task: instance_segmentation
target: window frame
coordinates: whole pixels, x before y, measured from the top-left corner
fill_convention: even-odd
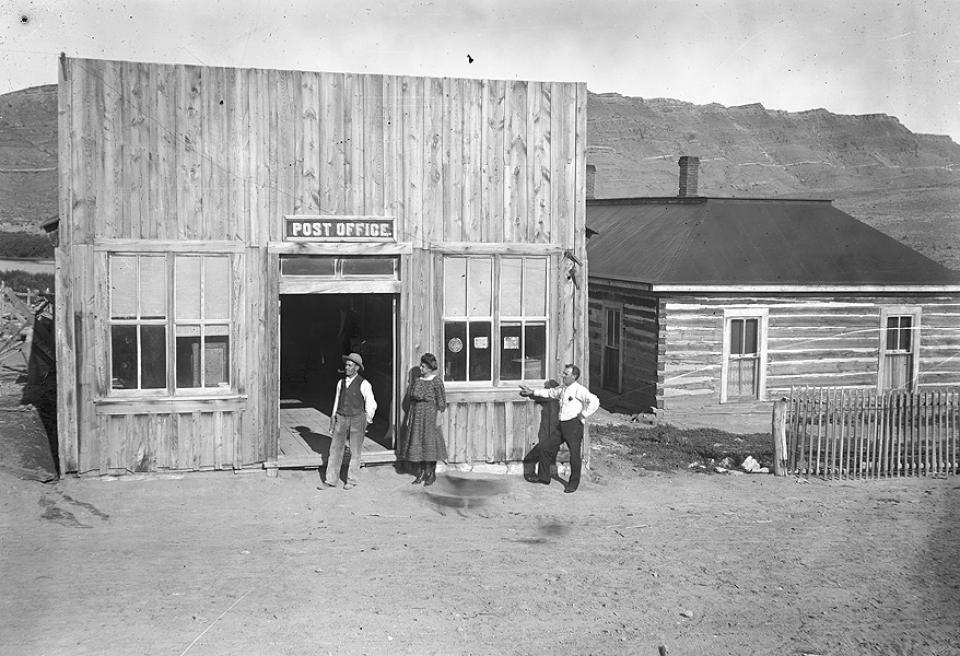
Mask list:
[[[556,307],[556,284],[551,284],[558,269],[558,257],[554,252],[517,250],[515,245],[504,245],[503,252],[491,249],[474,252],[447,250],[438,251],[434,260],[434,277],[439,303],[439,336],[440,346],[438,356],[441,371],[445,371],[447,359],[446,326],[448,321],[464,322],[469,326],[470,321],[491,319],[491,345],[490,380],[455,380],[444,377],[444,384],[454,390],[507,389],[523,383],[541,387],[549,377],[549,366],[553,353],[556,327],[552,309]],[[468,261],[467,270],[471,259],[491,259],[491,315],[471,315],[467,306],[465,315],[447,315],[445,303],[445,264],[448,259],[463,259]],[[501,264],[503,259],[521,259],[543,260],[546,268],[545,281],[544,315],[501,315]],[[545,338],[543,378],[524,378],[522,369],[520,378],[503,380],[501,370],[502,344],[502,329],[503,324],[519,326],[523,336],[527,325],[543,325]]]
[[[909,353],[912,359],[911,364],[910,383],[906,390],[912,392],[916,391],[919,382],[920,360],[919,356],[922,331],[922,315],[921,306],[911,305],[880,306],[878,350],[878,365],[877,388],[878,392],[887,391],[884,385],[886,370],[887,358],[888,354],[902,354]],[[887,349],[887,326],[888,320],[893,317],[910,317],[912,322],[910,343],[912,348],[908,351],[903,351],[899,349]]]
[[[623,304],[604,302],[601,306],[601,324],[602,332],[601,336],[600,367],[600,376],[601,388],[617,394],[622,393],[623,382],[622,378],[623,370],[623,344],[624,328]],[[607,377],[606,369],[607,365],[606,352],[607,348],[615,349],[618,354],[618,369],[616,377],[616,388],[609,388],[605,385]],[[609,317],[611,312],[617,313],[618,321],[617,341],[616,345],[611,345],[608,340],[610,333]]]
[[[106,367],[105,398],[115,400],[144,398],[169,400],[235,396],[238,392],[236,360],[238,345],[237,315],[235,311],[239,293],[237,275],[242,255],[234,251],[192,250],[108,250],[104,253],[106,277],[105,350]],[[164,360],[166,383],[164,387],[144,389],[119,389],[113,387],[113,362],[112,329],[114,325],[137,325],[136,321],[112,319],[111,257],[136,257],[138,262],[137,273],[137,291],[139,295],[140,273],[139,262],[141,257],[157,257],[163,259],[163,272],[165,283],[164,320],[149,320],[149,325],[163,325],[166,329],[165,352]],[[178,257],[223,258],[227,259],[228,319],[204,319],[201,305],[201,318],[179,320],[176,316],[176,261]],[[178,387],[176,377],[177,326],[200,326],[201,345],[206,326],[226,326],[227,344],[227,356],[226,369],[229,385],[206,387]],[[205,283],[201,272],[201,304],[203,303],[203,287]],[[205,355],[201,347],[201,371],[203,371]],[[138,384],[142,377],[142,365],[138,365]],[[201,373],[201,385],[205,374]]]
[[[758,329],[757,333],[758,347],[757,398],[752,400],[761,401],[767,401],[766,378],[767,374],[768,340],[768,320],[769,310],[765,307],[729,307],[724,309],[721,341],[722,345],[721,375],[720,384],[720,403],[729,403],[744,402],[748,400],[740,397],[728,398],[728,378],[730,359],[730,332],[733,319],[758,319]]]

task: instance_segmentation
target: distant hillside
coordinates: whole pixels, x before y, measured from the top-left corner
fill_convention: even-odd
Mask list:
[[[41,222],[58,215],[57,132],[57,85],[47,85],[0,95],[0,231],[39,231]]]
[[[700,105],[669,99],[647,99],[591,93],[588,100],[588,162],[597,165],[597,197],[660,195],[677,194],[677,158],[684,153],[701,157],[700,195],[756,197],[782,196],[833,198],[836,206],[952,268],[960,269],[960,146],[947,137],[912,133],[894,117],[883,115],[848,116],[817,109],[801,112],[772,111],[758,104],[727,108],[718,104]],[[0,95],[0,230],[38,231],[42,221],[57,215],[57,108],[56,85],[48,85]]]
[[[596,193],[598,197],[677,195],[678,157],[683,154],[700,156],[700,195],[754,197],[788,196],[834,199],[836,206],[952,268],[960,269],[960,146],[945,136],[914,134],[893,117],[882,115],[848,116],[817,109],[801,112],[771,111],[758,104],[735,107],[697,105],[676,100],[631,98],[615,94],[589,94],[587,161],[597,166]]]

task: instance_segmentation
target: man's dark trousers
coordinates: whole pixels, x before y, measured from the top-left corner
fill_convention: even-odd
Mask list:
[[[583,424],[578,417],[573,419],[560,422],[560,430],[559,441],[555,437],[555,432],[551,437],[550,441],[541,445],[540,456],[538,467],[538,479],[544,482],[550,482],[550,468],[555,462],[561,443],[566,441],[570,454],[571,473],[567,487],[577,489],[580,481],[582,465],[582,454]]]

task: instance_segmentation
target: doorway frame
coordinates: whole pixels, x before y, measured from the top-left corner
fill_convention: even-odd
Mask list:
[[[265,414],[267,421],[266,430],[272,451],[269,466],[277,466],[280,432],[280,294],[357,294],[368,293],[389,294],[394,296],[394,398],[391,421],[394,428],[394,453],[396,445],[400,416],[401,386],[403,382],[400,378],[406,353],[404,349],[408,339],[408,328],[399,317],[407,303],[404,276],[408,266],[408,257],[413,251],[412,243],[342,243],[269,242],[267,250],[268,286],[273,302],[264,303],[266,314],[266,325],[275,337],[269,341],[268,351],[273,370],[269,399]],[[398,260],[398,280],[338,280],[309,276],[283,277],[280,273],[280,255],[340,257],[338,256],[397,256]]]

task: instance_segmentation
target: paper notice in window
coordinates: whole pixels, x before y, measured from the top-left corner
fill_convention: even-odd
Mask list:
[[[520,340],[519,336],[505,336],[503,339],[503,350],[518,350],[520,347]]]
[[[473,338],[473,345],[475,349],[487,349],[489,342],[487,336],[479,336]]]

